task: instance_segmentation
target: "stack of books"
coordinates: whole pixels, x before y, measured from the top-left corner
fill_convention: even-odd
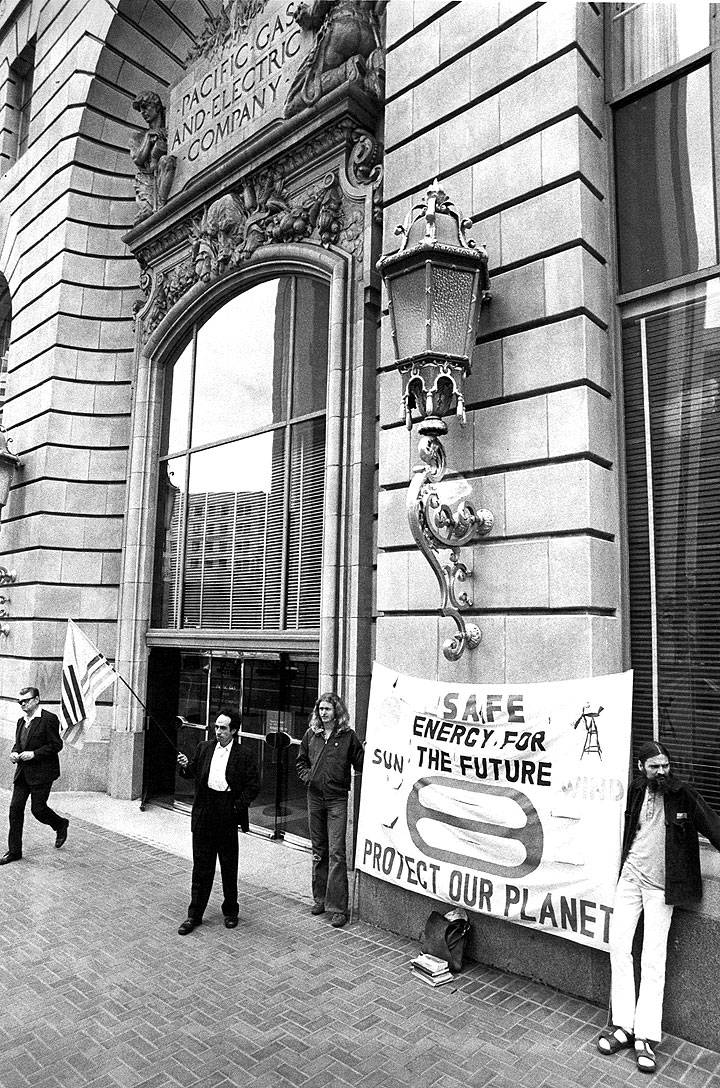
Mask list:
[[[411,961],[411,971],[413,975],[432,987],[441,986],[453,980],[454,976],[449,969],[449,965],[447,961],[426,953],[423,953]]]

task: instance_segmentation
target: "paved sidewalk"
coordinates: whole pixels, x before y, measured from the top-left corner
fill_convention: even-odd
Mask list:
[[[72,819],[76,817],[167,851],[190,862],[192,857],[189,813],[150,804],[142,812],[138,801],[131,802],[114,799],[105,794],[52,791],[52,803],[58,810]],[[267,837],[252,833],[240,836],[239,883],[248,880],[263,887],[302,898],[311,906],[310,863],[308,850],[291,846],[287,843],[273,842]]]
[[[27,815],[23,861],[0,869],[0,1088],[432,1088],[583,1088],[645,1085],[720,1088],[720,1055],[671,1037],[663,1043],[658,1072],[652,1079],[639,1074],[629,1053],[606,1059],[595,1051],[594,1038],[604,1018],[601,1010],[537,984],[476,965],[462,972],[456,983],[435,991],[411,977],[407,965],[417,946],[359,922],[336,932],[325,917],[311,918],[305,893],[310,858],[251,836],[241,838],[241,851],[265,856],[254,883],[241,879],[241,924],[236,930],[224,930],[215,889],[203,926],[184,939],[175,934],[189,898],[189,864],[157,831],[161,823],[172,827],[179,848],[179,825],[151,814],[152,842],[133,837],[133,821],[126,814],[124,833],[77,816],[77,801],[63,805],[66,795],[54,795],[58,810],[71,812],[70,836],[62,851],[55,851],[51,833]],[[289,894],[260,884],[282,881],[285,859],[296,882],[295,864],[305,867],[304,884]],[[0,836],[6,828],[8,793],[0,790]]]

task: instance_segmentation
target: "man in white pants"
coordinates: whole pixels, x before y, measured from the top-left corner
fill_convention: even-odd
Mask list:
[[[703,893],[699,861],[698,830],[720,851],[720,818],[695,790],[671,773],[670,756],[663,744],[646,741],[638,752],[638,773],[629,790],[625,821],[621,868],[610,927],[611,991],[611,1021],[598,1038],[597,1046],[602,1054],[613,1054],[634,1044],[637,1069],[648,1074],[656,1070],[655,1056],[651,1044],[660,1042],[668,933],[675,904],[698,901]],[[640,914],[644,912],[644,934],[641,961],[640,989],[636,999],[632,945]]]

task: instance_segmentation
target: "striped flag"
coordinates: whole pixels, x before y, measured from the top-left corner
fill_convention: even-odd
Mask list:
[[[65,742],[80,749],[83,745],[82,735],[85,723],[92,724],[96,717],[96,699],[117,677],[117,673],[104,656],[72,620],[68,619],[68,625],[64,649],[62,675],[61,713],[63,728],[62,737]]]

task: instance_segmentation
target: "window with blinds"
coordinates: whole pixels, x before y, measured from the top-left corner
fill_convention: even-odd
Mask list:
[[[699,789],[713,807],[720,808],[720,747],[717,740],[720,717],[720,282],[716,279],[685,291],[685,298],[625,318],[622,333],[624,375],[630,579],[630,628],[634,689],[633,727],[636,741],[656,736],[668,746],[678,769]]]
[[[322,552],[323,497],[322,476],[325,442],[325,419],[314,419],[296,426],[292,432],[289,517],[289,550],[286,627],[294,629],[301,629],[310,625],[310,618],[320,616],[320,576]]]
[[[251,631],[315,629],[319,626],[322,555],[329,294],[328,284],[312,278],[287,276],[260,284],[229,302],[194,330],[193,336],[166,375],[157,525],[153,625],[166,628]]]

